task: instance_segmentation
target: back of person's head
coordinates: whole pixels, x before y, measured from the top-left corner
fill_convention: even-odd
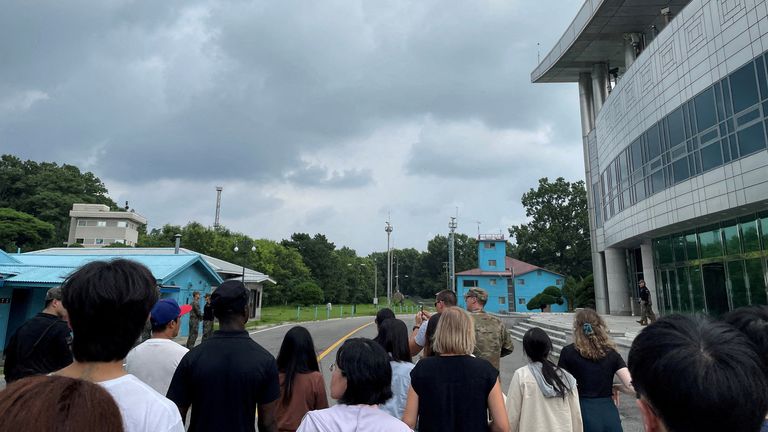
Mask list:
[[[765,373],[765,365],[746,336],[730,325],[701,316],[670,315],[643,329],[635,339],[629,352],[628,365],[638,397],[638,403],[649,430],[659,429],[659,422],[670,432],[735,431],[758,431],[768,409],[768,380]]]
[[[611,351],[615,350],[615,344],[610,338],[608,329],[602,317],[593,309],[585,308],[576,312],[574,319],[574,326],[573,330],[574,340],[574,346],[581,356],[591,360],[598,360],[603,358]]]
[[[116,403],[110,394],[99,385],[83,380],[58,376],[35,376],[22,379],[11,384],[0,392],[0,432],[113,432],[123,432],[123,426],[121,414]]]
[[[361,338],[353,338],[344,342],[337,352],[336,359],[336,364],[346,381],[346,389],[338,402],[349,405],[365,404],[369,405],[382,404],[392,397],[391,384],[392,372],[388,355],[380,345],[372,340]]]
[[[434,341],[433,349],[441,354],[451,354],[468,355],[472,353],[474,349],[476,341],[474,326],[472,319],[466,311],[457,307],[449,307],[444,309],[437,325]]]
[[[311,336],[309,332],[305,327],[299,326],[295,326],[288,331],[285,335],[277,358],[277,364],[279,371],[285,374],[283,394],[283,398],[286,403],[291,399],[294,381],[296,374],[313,372],[319,370],[314,344]]]
[[[248,291],[241,280],[227,280],[214,290],[211,296],[211,304],[214,315],[219,321],[221,326],[232,325],[243,326],[247,320]]]
[[[124,359],[145,327],[151,309],[158,299],[155,279],[146,267],[136,262],[123,259],[110,261],[95,261],[85,265],[70,276],[63,284],[63,305],[68,311],[70,325],[73,331],[72,351],[75,359],[81,362],[110,362]]]
[[[747,336],[753,343],[764,362],[768,363],[768,306],[764,305],[756,305],[754,306],[747,306],[738,308],[724,315],[723,320],[727,323],[731,324]]]
[[[425,332],[425,342],[423,354],[424,357],[429,357],[439,355],[439,353],[434,350],[434,338],[439,321],[442,314],[438,312],[432,315],[429,319],[427,324],[427,328]]]
[[[377,328],[381,326],[381,323],[388,319],[392,319],[396,318],[394,313],[391,309],[387,308],[381,308],[376,314],[375,319],[375,323],[377,327]]]
[[[531,361],[541,363],[542,370],[542,374],[546,382],[553,387],[557,395],[564,398],[570,390],[568,386],[563,380],[561,376],[558,372],[558,368],[552,363],[549,357],[552,347],[552,343],[550,338],[546,332],[540,328],[535,327],[530,329],[524,334],[523,341],[523,348],[526,355]]]
[[[399,362],[411,362],[412,358],[410,352],[408,340],[408,332],[406,324],[398,319],[388,319],[382,322],[379,328],[379,334],[376,340],[391,356],[392,360]]]
[[[445,289],[437,293],[436,298],[436,302],[443,302],[445,307],[451,307],[457,305],[457,296],[453,291]]]

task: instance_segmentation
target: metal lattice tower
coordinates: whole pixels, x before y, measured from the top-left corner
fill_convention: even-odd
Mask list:
[[[218,228],[220,225],[220,211],[221,199],[221,195],[223,188],[224,187],[218,186],[216,188],[217,193],[216,208],[215,215],[214,228]]]
[[[387,296],[388,306],[391,306],[392,288],[392,252],[390,246],[390,236],[393,230],[393,227],[389,221],[386,221],[385,230],[387,234]]]
[[[450,287],[451,291],[456,292],[455,279],[455,231],[457,227],[456,217],[451,217],[448,225],[450,230],[448,247],[449,257],[449,267],[448,271],[450,279]]]

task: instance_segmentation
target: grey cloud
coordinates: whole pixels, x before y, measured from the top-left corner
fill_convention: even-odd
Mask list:
[[[284,178],[291,183],[302,186],[333,188],[358,188],[373,184],[372,171],[367,169],[332,170],[318,165],[308,165],[298,170],[293,170],[285,174]]]

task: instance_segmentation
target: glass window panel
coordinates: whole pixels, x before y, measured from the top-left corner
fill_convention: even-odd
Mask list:
[[[681,144],[682,145],[679,145],[675,148],[670,150],[670,155],[672,159],[675,159],[687,153],[687,149],[685,145]]]
[[[733,114],[733,108],[731,102],[730,91],[730,87],[728,78],[726,78],[721,81],[722,85],[723,98],[725,107],[725,118],[731,117]]]
[[[656,193],[665,189],[665,185],[663,171],[659,170],[651,174],[651,181],[652,193]]]
[[[685,139],[685,133],[682,108],[678,108],[667,116],[667,124],[669,137],[670,141],[670,145],[675,145],[681,142]]]
[[[712,229],[714,230],[699,232],[698,235],[701,254],[701,258],[713,258],[723,256],[722,244],[721,241],[719,228]]]
[[[722,96],[720,83],[716,83],[714,87],[715,96],[716,102],[716,106],[719,120],[722,121],[725,117],[724,113]]]
[[[706,133],[701,136],[700,141],[703,145],[719,137],[718,130],[719,129],[714,129]],[[695,140],[693,143],[695,144]]]
[[[689,287],[688,282],[688,272],[686,267],[680,267],[676,269],[677,283],[677,289],[679,294],[680,310],[682,312],[691,312],[692,310]]]
[[[761,56],[756,61],[758,81],[758,85],[762,99],[768,98],[768,85],[766,82],[766,74],[764,66],[764,60]]]
[[[657,256],[660,264],[667,264],[673,262],[672,247],[670,238],[660,238],[662,239],[657,239],[655,243]]]
[[[763,249],[764,251],[768,251],[768,217],[762,217],[760,220],[760,227],[762,239]]]
[[[674,183],[677,183],[686,179],[690,177],[690,171],[688,165],[688,158],[682,158],[672,163],[674,178]]]
[[[702,166],[703,171],[706,171],[710,169],[714,168],[723,164],[723,160],[721,152],[721,147],[719,142],[710,145],[702,148],[701,152]]]
[[[746,129],[737,132],[739,144],[739,152],[742,157],[758,151],[765,149],[766,145],[762,121]]]
[[[668,294],[670,310],[676,312],[680,312],[679,305],[679,300],[678,293],[676,288],[676,284],[674,272],[671,270],[662,272],[667,274],[667,279],[666,290]]]
[[[661,143],[659,133],[659,127],[657,123],[646,132],[646,138],[648,150],[649,159],[653,159],[657,157],[661,154]]]
[[[700,159],[699,158],[699,151],[689,155],[688,158],[689,167],[691,168],[691,175],[692,177],[702,172]]]
[[[686,240],[684,236],[676,236],[672,238],[672,242],[674,258],[675,262],[681,262],[686,261],[686,257],[685,253],[686,249]]]
[[[695,233],[685,235],[687,258],[689,260],[694,260],[699,258],[697,247],[697,238]]]
[[[726,253],[728,255],[733,254],[737,254],[741,253],[740,243],[738,230],[738,226],[734,225],[722,227],[722,231],[725,239]]]
[[[696,114],[696,121],[698,128],[697,130],[700,132],[707,129],[712,126],[717,122],[714,99],[714,92],[712,88],[709,88],[694,98],[694,102]]]
[[[731,301],[734,309],[739,307],[748,305],[749,303],[742,260],[728,262],[728,268],[731,291]]]
[[[726,125],[725,123],[721,123],[719,126],[720,135],[722,136],[726,136],[727,134],[727,130]]]
[[[756,108],[743,114],[737,117],[736,121],[738,126],[744,125],[756,119],[760,116],[760,112],[758,108]]]
[[[751,62],[730,75],[730,80],[731,92],[734,112],[739,112],[759,102],[754,65],[754,64]]]
[[[729,136],[730,151],[731,159],[734,160],[739,158],[739,152],[736,139],[736,136],[733,134]]]
[[[707,312],[714,317],[718,317],[729,310],[728,299],[728,293],[726,288],[725,275],[725,267],[724,263],[719,262],[715,263],[702,264],[702,280],[703,282],[707,307]]]
[[[630,189],[625,189],[627,190],[624,190],[622,195],[623,201],[623,208],[626,208],[631,206],[632,204],[630,196]]]
[[[764,305],[768,304],[768,299],[766,295],[765,277],[762,265],[762,258],[745,260],[745,265],[751,300],[751,304],[759,304]]]
[[[723,159],[723,163],[727,162],[731,160],[730,155],[730,150],[727,137],[726,139],[725,137],[724,139],[720,141],[722,151]]]
[[[757,220],[753,220],[755,221],[750,221],[741,223],[740,225],[744,252],[753,252],[760,251],[760,243],[758,233],[758,227]]]
[[[701,279],[701,270],[698,266],[689,267],[690,282],[691,286],[692,308],[694,312],[705,312],[705,307],[704,294]]]
[[[645,188],[645,183],[644,181],[640,181],[634,185],[634,191],[636,202],[638,202],[646,198],[647,196]]]
[[[631,163],[633,171],[638,169],[642,166],[643,162],[642,153],[642,143],[640,137],[630,145]]]
[[[664,310],[664,313],[672,313],[671,307],[669,303],[669,296],[667,292],[667,288],[668,284],[667,279],[667,270],[661,270],[659,279],[661,283],[660,287],[657,291],[659,307],[659,311]]]

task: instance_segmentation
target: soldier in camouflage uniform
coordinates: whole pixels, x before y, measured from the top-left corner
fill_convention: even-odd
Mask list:
[[[506,356],[513,352],[514,347],[511,338],[504,323],[498,318],[492,315],[488,314],[483,310],[488,298],[488,294],[484,289],[478,288],[471,288],[464,296],[467,310],[469,311],[474,321],[475,332],[476,336],[476,346],[473,353],[476,357],[484,359],[488,361],[498,370],[500,367],[500,357]]]
[[[195,345],[198,336],[199,326],[200,321],[203,317],[203,313],[202,315],[199,304],[200,294],[198,291],[193,291],[193,300],[192,304],[193,308],[190,314],[189,321],[189,334],[188,339],[186,345],[188,349],[192,349]]]
[[[211,294],[205,294],[205,303],[203,311],[203,331],[202,340],[204,341],[213,334],[213,330],[214,320],[213,309],[210,303]]]

